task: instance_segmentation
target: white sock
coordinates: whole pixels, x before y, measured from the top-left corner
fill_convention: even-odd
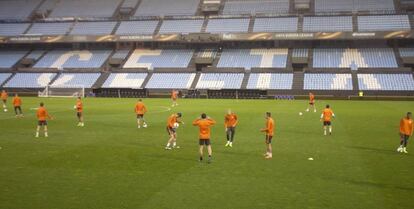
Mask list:
[[[45,133],[45,137],[48,137],[48,133],[46,131]]]
[[[170,147],[170,143],[167,143],[166,147]]]
[[[328,134],[327,133],[326,128],[324,131],[324,135]]]
[[[173,142],[173,147],[177,146],[176,145],[176,142]]]
[[[39,132],[36,132],[36,137],[39,137]]]
[[[332,133],[332,127],[330,127],[329,130],[330,133]]]

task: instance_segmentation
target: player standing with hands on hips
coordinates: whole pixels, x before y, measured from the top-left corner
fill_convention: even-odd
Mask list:
[[[265,132],[266,136],[265,134],[266,153],[264,155],[266,160],[267,159],[271,159],[272,157],[272,144],[271,146],[273,136],[274,134],[274,121],[272,117],[270,112],[266,112],[266,116],[265,117],[266,119],[265,128],[264,128],[259,131],[264,132]]]

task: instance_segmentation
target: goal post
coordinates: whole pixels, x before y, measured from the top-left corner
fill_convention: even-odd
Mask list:
[[[46,86],[44,90],[38,92],[38,97],[57,97],[70,98],[79,97],[84,98],[85,96],[85,88],[83,87],[75,87],[77,86],[69,87],[50,86]]]

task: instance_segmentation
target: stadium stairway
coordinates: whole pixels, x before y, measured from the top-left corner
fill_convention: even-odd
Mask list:
[[[207,26],[208,24],[208,20],[209,20],[207,16],[204,18],[204,21],[202,25],[201,30],[200,32],[203,33],[207,32],[206,31]]]
[[[16,73],[11,73],[13,74],[2,83],[0,83],[0,87],[4,86],[7,82],[8,82],[14,77]]]
[[[353,71],[351,72],[352,80],[353,90],[356,92],[360,91],[359,90],[358,79],[357,72],[355,71]]]
[[[142,84],[141,88],[145,88],[147,84],[151,78],[153,74],[153,72],[152,71],[148,72],[148,73],[146,77]]]
[[[393,47],[393,49],[396,59],[398,66],[402,67],[404,66],[402,58],[400,52],[398,48],[398,46],[394,46],[396,47]]]
[[[292,89],[293,90],[303,90],[304,86],[304,73],[302,72],[294,72],[293,76]]]
[[[117,19],[119,15],[119,12],[122,6],[125,1],[126,0],[121,0],[119,4],[115,10],[113,15],[112,16],[113,19]],[[115,28],[114,26],[114,30],[116,28],[118,28],[117,26],[120,24],[117,24]]]
[[[253,32],[254,25],[255,19],[257,17],[253,16],[252,16],[249,21],[248,32],[251,33]]]
[[[303,28],[304,16],[302,15],[301,14],[298,18],[297,32],[303,32]]]
[[[356,14],[353,14],[352,19],[353,31],[356,32],[359,30],[358,25],[358,19]]]
[[[241,86],[241,89],[246,89],[247,87],[250,76],[250,73],[246,73],[248,72],[244,73],[244,75]]]
[[[54,78],[52,78],[48,84],[49,85],[53,84],[59,77],[62,73],[60,72],[58,72]]]
[[[190,87],[190,89],[195,89],[198,82],[200,78],[201,74],[201,72],[197,72],[193,81]]]
[[[161,18],[158,23],[153,34],[158,34],[160,30],[163,23],[163,19]]]
[[[92,88],[98,88],[102,87],[106,80],[107,80],[111,73],[109,72],[103,72],[99,78],[97,80],[93,86],[92,84]]]
[[[47,0],[42,0],[32,11],[28,17],[31,19],[32,19],[34,18],[36,13]],[[31,27],[30,25],[29,29]],[[26,32],[29,30],[25,31]]]

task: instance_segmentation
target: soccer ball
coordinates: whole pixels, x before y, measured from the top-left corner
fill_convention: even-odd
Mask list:
[[[78,107],[76,105],[72,108],[76,109]]]
[[[5,109],[4,108],[4,112],[7,112],[9,110]]]
[[[173,127],[176,128],[180,127],[179,126],[179,123],[174,123]]]
[[[301,112],[299,112],[299,115],[302,116],[304,114]]]

